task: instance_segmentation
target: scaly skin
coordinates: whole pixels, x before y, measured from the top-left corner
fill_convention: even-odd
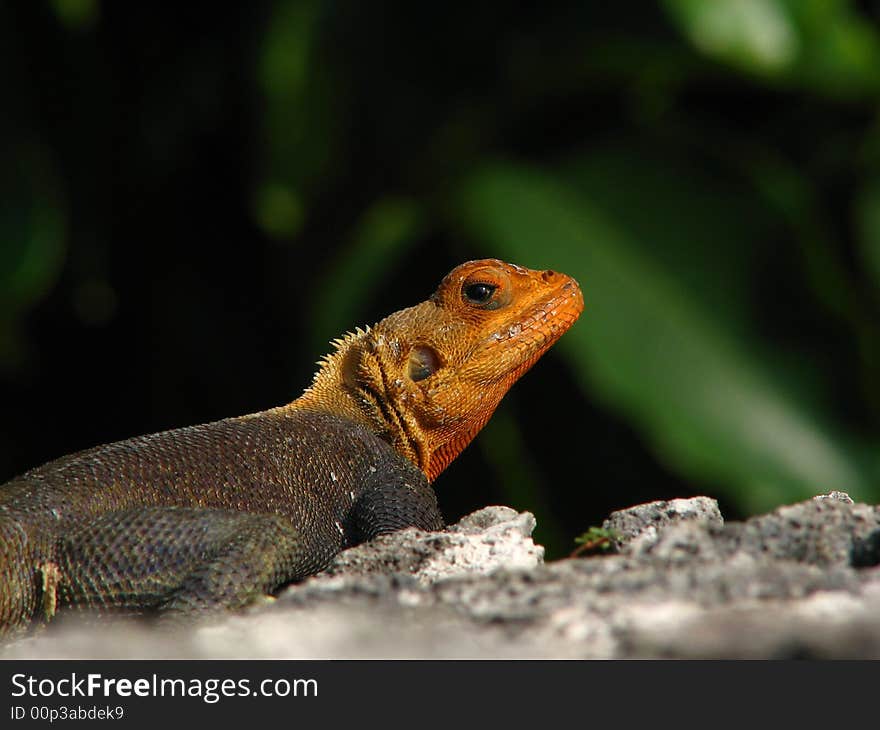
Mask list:
[[[512,384],[575,322],[583,307],[581,292],[572,278],[551,271],[537,272],[493,259],[465,263],[448,274],[428,301],[392,314],[374,326],[339,339],[303,396],[288,405],[246,416],[131,439],[67,456],[30,471],[0,487],[0,636],[19,633],[38,620],[50,620],[60,608],[75,607],[141,613],[161,611],[187,614],[217,608],[236,608],[322,569],[343,548],[407,526],[438,530],[443,525],[431,483],[477,434]]]

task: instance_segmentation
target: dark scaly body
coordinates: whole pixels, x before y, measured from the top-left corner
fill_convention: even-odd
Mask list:
[[[436,530],[443,526],[434,494],[424,475],[377,436],[355,423],[330,415],[278,409],[260,414],[160,433],[102,446],[54,461],[24,474],[0,489],[0,567],[5,567],[0,594],[0,626],[23,627],[46,612],[69,605],[103,606],[137,612],[168,607],[183,610],[240,605],[254,596],[321,570],[341,548],[407,525]],[[56,570],[60,578],[53,607],[44,606],[44,582]],[[199,590],[199,570],[208,565],[217,572],[212,589]],[[236,539],[245,543],[237,548],[229,544]],[[242,561],[241,552],[253,557]]]

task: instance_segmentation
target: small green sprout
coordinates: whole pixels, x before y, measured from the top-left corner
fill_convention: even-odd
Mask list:
[[[619,536],[612,530],[599,527],[591,527],[585,532],[575,538],[574,541],[579,546],[571,553],[570,557],[599,554],[610,554],[617,551],[617,544],[619,540]]]

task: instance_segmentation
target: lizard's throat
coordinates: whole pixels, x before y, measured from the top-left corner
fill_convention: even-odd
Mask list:
[[[482,411],[475,419],[459,422],[450,434],[447,429],[441,429],[445,434],[440,441],[438,434],[423,428],[414,414],[406,410],[405,404],[386,394],[366,386],[361,389],[360,403],[367,404],[377,432],[394,447],[396,451],[416,465],[426,476],[429,482],[433,482],[458,455],[468,446],[492,415],[495,407]]]
[[[440,444],[428,454],[425,466],[421,467],[429,482],[433,482],[458,455],[469,445],[491,416],[491,411],[484,418],[471,424],[457,432],[455,436]]]
[[[403,456],[412,462],[427,475],[430,461],[430,454],[425,436],[415,419],[405,409],[398,399],[391,395],[383,379],[381,383],[369,381],[360,383],[357,389],[359,403],[372,423],[374,431],[386,440]]]

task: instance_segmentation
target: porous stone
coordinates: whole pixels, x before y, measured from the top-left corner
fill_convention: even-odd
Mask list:
[[[685,521],[692,521],[719,526],[723,525],[723,518],[716,500],[708,497],[695,497],[688,499],[676,499],[665,501],[656,501],[613,512],[603,523],[603,529],[614,531],[619,543],[625,544],[639,537],[643,543],[648,543],[657,537],[658,530],[673,524]]]
[[[400,531],[342,553],[328,570],[282,592],[276,600],[237,615],[219,614],[197,625],[174,630],[113,622],[94,627],[63,619],[42,634],[5,647],[3,657],[541,657],[590,658],[677,657],[686,658],[880,658],[880,509],[831,494],[738,522],[723,522],[714,499],[702,498],[651,503],[615,513],[604,524],[621,536],[619,553],[543,563],[543,550],[531,541],[534,517],[503,507],[485,508],[441,532]]]
[[[530,569],[543,563],[544,548],[535,544],[530,536],[536,524],[534,516],[529,512],[519,513],[509,507],[491,506],[470,514],[456,524],[441,532],[424,532],[412,528],[381,537],[343,552],[334,561],[321,577],[377,573],[383,575],[396,573],[414,576],[420,582],[424,584],[454,576],[473,574],[486,574],[501,567]]]

